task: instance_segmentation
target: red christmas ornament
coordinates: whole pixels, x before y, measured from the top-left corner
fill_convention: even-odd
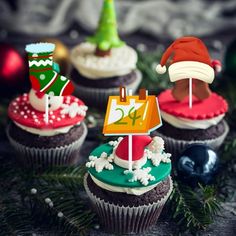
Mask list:
[[[0,86],[1,90],[5,88],[5,86],[9,88],[17,87],[23,84],[24,81],[26,81],[25,77],[27,72],[27,68],[26,63],[24,59],[14,47],[8,44],[0,44],[0,59],[1,57],[0,64]]]

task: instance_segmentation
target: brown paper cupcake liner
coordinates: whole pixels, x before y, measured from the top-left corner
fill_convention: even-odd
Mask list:
[[[158,132],[158,130],[152,135],[162,137],[165,142],[165,150],[170,153],[171,153],[174,158],[179,157],[177,156],[181,154],[190,144],[197,144],[202,143],[209,146],[210,147],[215,150],[218,150],[224,141],[229,131],[229,127],[225,120],[223,122],[225,129],[224,133],[222,134],[218,137],[213,139],[205,140],[197,140],[193,141],[179,140],[169,137],[166,136]]]
[[[75,87],[75,94],[79,97],[87,104],[94,107],[105,108],[107,104],[108,98],[109,96],[113,95],[119,95],[120,92],[119,87],[111,88],[95,88],[83,86],[78,84],[74,83]],[[142,75],[140,71],[136,70],[135,72],[137,76],[135,80],[135,81],[130,84],[127,85],[123,84],[124,87],[125,85],[127,89],[132,89],[133,93],[135,93],[142,80]]]
[[[79,139],[68,145],[59,147],[51,148],[41,148],[29,147],[21,144],[12,138],[9,134],[9,127],[7,127],[6,133],[11,144],[19,155],[16,156],[22,165],[27,168],[39,169],[43,170],[44,169],[49,169],[56,166],[61,166],[72,165],[76,163],[78,158],[78,152],[84,141],[86,137],[87,133],[87,129],[86,125],[82,122],[83,127],[84,131],[82,135]]]
[[[113,233],[121,234],[128,233],[141,233],[147,230],[155,224],[161,212],[164,205],[171,193],[173,189],[173,183],[171,177],[169,176],[170,187],[168,193],[160,200],[156,202],[145,205],[129,207],[130,206],[121,206],[107,202],[94,195],[90,190],[88,186],[87,181],[88,174],[86,174],[84,178],[84,186],[87,193],[99,217],[101,223],[105,230],[105,231]]]

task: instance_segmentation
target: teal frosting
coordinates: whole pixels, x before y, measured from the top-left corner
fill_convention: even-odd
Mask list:
[[[125,175],[124,173],[125,169],[117,165],[113,162],[111,163],[115,169],[111,170],[104,169],[100,172],[98,172],[92,167],[88,168],[88,172],[97,179],[102,182],[110,185],[115,186],[131,188],[144,187],[144,185],[138,181],[133,182],[129,182],[129,179],[133,176],[131,175]],[[163,180],[169,175],[170,175],[171,169],[171,163],[165,163],[161,162],[159,166],[154,166],[151,161],[152,160],[147,160],[146,164],[141,168],[151,167],[151,171],[148,173],[155,177],[155,180],[151,181],[149,181],[148,185],[145,187],[153,185]],[[103,144],[95,149],[91,152],[90,156],[95,156],[100,157],[100,155],[104,152],[108,154],[109,155],[111,154],[113,150],[113,146],[112,146],[108,144]]]

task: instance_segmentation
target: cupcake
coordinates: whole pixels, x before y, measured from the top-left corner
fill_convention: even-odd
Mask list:
[[[137,58],[137,54],[135,50],[120,40],[117,31],[115,11],[113,1],[104,0],[104,3],[96,33],[93,37],[88,38],[87,42],[83,42],[71,50],[71,61],[74,67],[72,71],[71,76],[75,84],[75,93],[81,98],[90,106],[101,108],[105,108],[109,95],[119,94],[119,87],[124,86],[128,89],[132,89],[134,93],[137,89],[141,81],[141,73],[136,69]]]
[[[221,66],[219,61],[215,60],[211,60],[206,47],[200,39],[193,37],[183,37],[172,43],[163,55],[160,63],[157,67],[157,72],[161,74],[165,73],[166,69],[165,65],[171,56],[172,59],[169,68],[169,76],[171,81],[175,83],[173,89],[169,89],[161,93],[158,97],[161,114],[163,122],[163,126],[152,134],[159,135],[165,140],[167,150],[175,156],[179,155],[188,145],[196,143],[203,143],[216,150],[220,147],[228,133],[229,129],[224,117],[228,109],[228,104],[221,96],[215,93],[210,91],[208,84],[213,82],[215,76],[215,72],[219,71]]]
[[[89,172],[85,175],[84,182],[85,189],[99,218],[101,224],[105,231],[118,234],[129,233],[140,233],[145,231],[155,224],[161,212],[164,205],[172,191],[173,186],[172,181],[170,176],[171,168],[170,154],[164,151],[164,142],[162,138],[158,137],[152,138],[148,136],[133,136],[132,161],[132,171],[129,171],[128,152],[128,137],[120,138],[119,139],[100,146],[92,151],[86,164]]]
[[[54,45],[45,43],[27,45],[26,49],[29,55],[29,74],[32,85],[30,92],[17,97],[10,104],[8,110],[10,121],[7,127],[7,135],[11,144],[15,148],[18,153],[17,157],[22,164],[26,167],[33,168],[49,168],[54,166],[69,165],[76,163],[78,160],[78,152],[85,139],[87,132],[87,128],[83,122],[87,108],[81,100],[69,94],[72,92],[73,87],[70,81],[65,77],[58,74],[58,72],[53,70],[53,64],[52,53],[54,49]]]

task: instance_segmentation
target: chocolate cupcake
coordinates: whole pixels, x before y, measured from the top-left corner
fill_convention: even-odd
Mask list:
[[[153,136],[158,135],[164,139],[166,144],[166,150],[172,153],[173,156],[178,156],[188,145],[196,143],[203,143],[216,150],[220,147],[229,131],[229,127],[224,119],[225,114],[228,108],[227,102],[220,96],[214,93],[212,93],[210,97],[200,102],[195,97],[193,100],[193,106],[190,110],[188,106],[188,101],[187,99],[182,102],[177,102],[172,95],[171,90],[166,90],[158,96],[161,114],[163,122],[163,126],[157,130],[153,132]]]
[[[112,141],[97,148],[89,155],[89,160],[86,164],[89,173],[85,175],[84,182],[85,189],[93,205],[94,209],[98,215],[101,224],[105,231],[119,234],[128,233],[140,233],[145,231],[155,224],[161,212],[164,205],[172,190],[173,186],[170,174],[171,169],[170,154],[164,152],[164,141],[158,137],[151,138],[148,136],[133,136],[132,163],[132,171],[128,171],[128,137],[120,138],[116,141]]]
[[[125,45],[125,43],[119,39],[117,31],[115,12],[113,1],[108,1],[104,0],[104,5],[101,14],[98,27],[95,35],[72,49],[71,56],[71,61],[74,67],[71,76],[75,84],[75,88],[76,94],[86,102],[90,106],[101,108],[105,108],[109,95],[119,95],[119,86],[124,86],[128,89],[132,89],[133,93],[137,90],[142,78],[140,71],[138,71],[136,67],[137,59],[137,52],[129,46]]]
[[[78,160],[78,152],[85,139],[87,132],[87,128],[83,122],[87,108],[81,100],[73,96],[55,97],[57,96],[49,96],[49,120],[47,124],[45,121],[45,95],[40,95],[35,90],[31,90],[29,94],[25,94],[14,99],[10,104],[8,110],[8,114],[11,120],[7,128],[7,135],[11,144],[15,148],[18,153],[17,157],[22,164],[26,167],[40,169],[50,168],[56,166],[75,164]]]

